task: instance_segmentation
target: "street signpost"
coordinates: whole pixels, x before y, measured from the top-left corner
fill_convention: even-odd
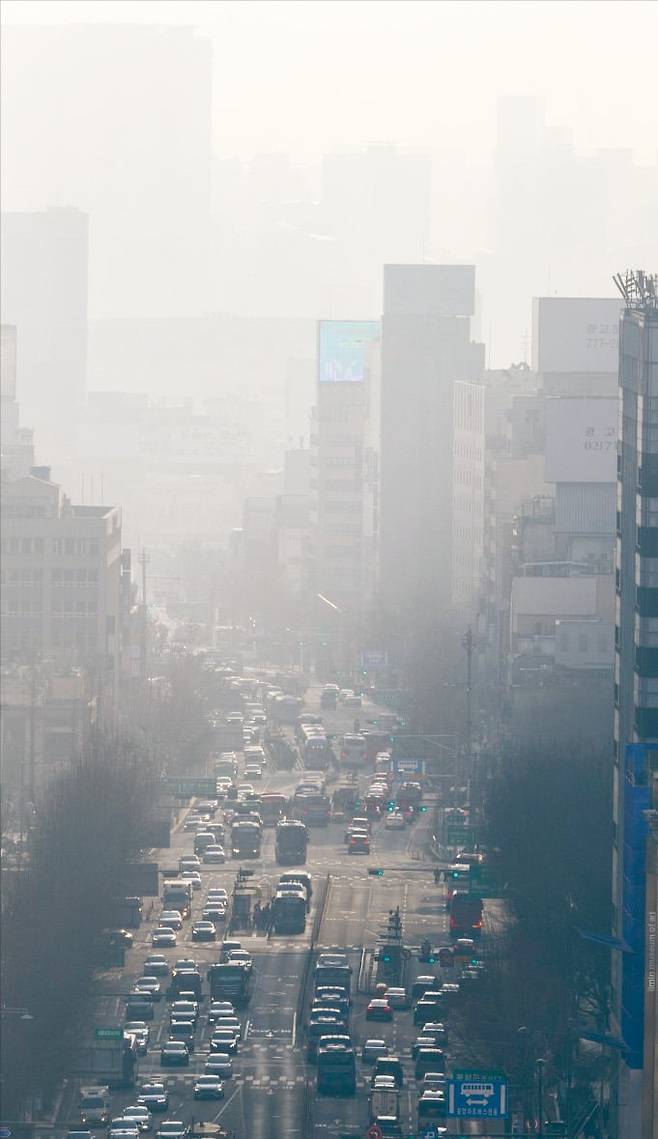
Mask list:
[[[178,798],[190,798],[196,796],[215,796],[217,792],[217,782],[215,778],[209,777],[204,778],[184,776],[170,777],[163,777],[162,783],[164,792]]]
[[[366,1139],[383,1139],[383,1132],[381,1128],[377,1123],[373,1123],[373,1124],[369,1126],[366,1132]]]
[[[477,844],[477,833],[476,828],[469,824],[451,823],[446,823],[446,846],[465,846]]]
[[[489,1118],[494,1119],[505,1118],[508,1113],[508,1084],[505,1075],[499,1071],[465,1070],[458,1069],[453,1072],[453,1076],[448,1085],[448,1116],[460,1118]]]
[[[123,1029],[119,1027],[97,1027],[95,1030],[95,1037],[97,1040],[110,1041],[123,1041]]]

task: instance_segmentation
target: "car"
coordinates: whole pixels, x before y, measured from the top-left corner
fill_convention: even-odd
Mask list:
[[[385,830],[404,830],[406,826],[405,818],[399,811],[394,811],[386,815],[384,823]]]
[[[438,991],[441,987],[441,983],[437,977],[433,975],[419,975],[414,982],[412,986],[412,1000],[416,1000],[421,999],[424,993],[434,990]]]
[[[170,1010],[170,1019],[193,1019],[195,1022],[198,1018],[198,1003],[193,999],[184,999],[180,998],[172,1002]]]
[[[362,699],[360,695],[353,693],[346,695],[343,699],[343,705],[347,708],[362,708]]]
[[[218,844],[214,845],[208,846],[204,852],[203,859],[204,864],[223,864],[226,860],[226,855],[224,849],[221,845]]]
[[[243,782],[238,784],[237,788],[238,798],[244,799],[248,796],[253,796],[255,793],[255,789],[252,783],[247,782]]]
[[[228,891],[224,888],[218,887],[208,890],[207,895],[207,902],[214,901],[222,901],[226,904],[228,904]]]
[[[431,1072],[427,1072],[424,1076],[422,1082],[423,1091],[446,1091],[448,1083],[447,1077],[443,1073]]]
[[[445,1118],[448,1113],[448,1102],[445,1089],[426,1089],[422,1093],[418,1102],[417,1109],[419,1124],[423,1120],[439,1118]]]
[[[217,1019],[224,1017],[231,1017],[235,1016],[235,1009],[231,1002],[213,1000],[210,1004],[208,1012],[208,1020],[209,1024],[213,1024]]]
[[[180,876],[183,880],[189,880],[192,884],[193,890],[200,890],[202,885],[202,881],[200,873],[194,870],[183,870]]]
[[[137,1122],[133,1119],[127,1119],[120,1117],[113,1120],[110,1125],[109,1134],[113,1139],[138,1139],[139,1135],[139,1128]]]
[[[370,854],[370,840],[367,834],[354,833],[350,838],[347,851],[348,855],[361,854]]]
[[[167,927],[178,931],[182,929],[183,921],[181,912],[177,910],[163,910],[160,915],[159,922],[162,927]]]
[[[141,976],[133,987],[132,994],[140,996],[147,996],[154,1001],[159,1001],[162,997],[162,992],[160,983],[156,978],[149,976]]]
[[[199,812],[213,816],[216,812],[218,808],[218,804],[217,800],[214,799],[210,800],[201,800],[196,804],[196,808]]]
[[[251,954],[246,950],[241,948],[229,950],[227,954],[229,962],[243,965],[246,969],[251,970],[253,967],[253,960]]]
[[[423,1035],[417,1037],[412,1046],[411,1051],[412,1058],[415,1060],[420,1049],[423,1048],[430,1048],[435,1046],[435,1042],[432,1036],[427,1036]]]
[[[239,1044],[238,1037],[233,1028],[221,1028],[215,1027],[210,1040],[210,1051],[213,1053],[220,1052],[226,1052],[229,1054],[233,1054],[237,1053]]]
[[[405,988],[399,987],[388,987],[385,992],[384,997],[389,1003],[394,1010],[403,1010],[409,1007],[410,1001]]]
[[[160,1060],[161,1066],[189,1066],[190,1054],[187,1044],[183,1041],[173,1040],[169,1040],[161,1048]]]
[[[374,997],[368,1004],[366,1010],[366,1020],[372,1020],[391,1021],[393,1018],[393,1009],[386,998],[379,999]]]
[[[134,943],[134,936],[130,931],[123,929],[118,929],[110,930],[108,936],[108,941],[110,945],[122,946],[125,948],[132,948]]]
[[[376,1060],[371,1077],[371,1084],[374,1084],[376,1078],[383,1076],[392,1076],[398,1089],[404,1087],[404,1070],[401,1060],[395,1056],[382,1056]]]
[[[201,1075],[196,1078],[193,1087],[193,1091],[194,1099],[200,1100],[203,1099],[216,1100],[224,1098],[224,1088],[222,1080],[218,1076],[212,1075]]]
[[[140,1020],[130,1020],[124,1026],[124,1036],[131,1037],[135,1039],[136,1048],[139,1055],[146,1055],[147,1053],[150,1033],[149,1028],[145,1022]]]
[[[132,1105],[123,1109],[123,1119],[134,1119],[137,1123],[140,1132],[147,1132],[151,1129],[152,1121],[150,1113],[148,1109],[145,1105]]]
[[[233,786],[232,780],[228,777],[221,777],[217,779],[217,793],[219,798],[224,798],[228,792],[229,788]]]
[[[164,1084],[159,1081],[152,1081],[147,1083],[142,1084],[137,1096],[137,1103],[145,1105],[151,1112],[162,1111],[168,1109],[169,1101],[168,1093]]]
[[[186,1019],[172,1018],[169,1025],[168,1040],[183,1041],[186,1043],[190,1053],[194,1052],[196,1022],[192,1019]]]
[[[204,922],[216,923],[225,921],[227,917],[227,911],[226,907],[218,905],[208,905],[203,908],[201,917]]]
[[[227,938],[223,940],[221,947],[221,955],[222,961],[227,962],[229,959],[229,953],[234,950],[238,950],[242,949],[242,945],[239,940],[232,938]]]
[[[388,1046],[383,1038],[371,1038],[365,1040],[362,1050],[362,1058],[364,1062],[371,1063],[375,1061],[381,1056],[386,1056],[388,1053]]]
[[[263,775],[263,770],[261,764],[248,764],[244,770],[244,774],[251,779],[262,779]]]
[[[168,976],[169,972],[169,965],[164,955],[158,954],[149,954],[144,962],[143,971],[144,976]]]
[[[197,971],[197,962],[191,958],[176,959],[173,967],[175,971],[179,972],[186,971]]]
[[[188,814],[183,825],[183,831],[188,832],[198,829],[203,820],[201,816],[195,812]]]
[[[414,1071],[416,1080],[422,1079],[427,1072],[444,1073],[446,1065],[445,1057],[445,1053],[442,1049],[434,1047],[420,1047],[415,1057],[415,1067]]]
[[[447,1040],[447,1032],[444,1024],[441,1022],[428,1021],[423,1025],[422,1036],[431,1038],[434,1044],[440,1047],[444,1047]]]
[[[215,1019],[215,1027],[218,1029],[231,1029],[239,1040],[242,1036],[242,1031],[241,1024],[238,1017],[234,1014],[226,1014]]]
[[[86,1130],[71,1130],[67,1132],[66,1139],[93,1139],[92,1131]]]
[[[154,948],[159,947],[172,947],[177,945],[177,936],[175,931],[170,927],[161,926],[154,930],[151,937],[151,943]]]
[[[228,1053],[213,1052],[215,1053],[210,1053],[205,1063],[204,1074],[209,1074],[216,1075],[225,1080],[231,1077],[233,1073],[231,1057]]]
[[[160,1125],[156,1133],[156,1139],[185,1139],[189,1133],[189,1126],[182,1121],[178,1120],[163,1120]]]
[[[217,932],[214,924],[208,920],[202,920],[194,923],[192,927],[192,940],[197,941],[212,941],[216,940]]]
[[[428,1021],[433,1021],[440,1011],[439,1007],[435,1001],[422,999],[416,1005],[414,1009],[413,1020],[414,1025],[423,1025]]]

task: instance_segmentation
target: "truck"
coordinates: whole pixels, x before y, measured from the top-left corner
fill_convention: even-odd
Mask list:
[[[254,821],[243,820],[238,818],[231,824],[231,842],[232,858],[237,859],[250,858],[255,859],[261,857],[262,829],[260,825]]]
[[[307,906],[305,897],[282,891],[277,891],[271,905],[273,931],[277,934],[296,934],[303,933],[305,929]]]
[[[306,863],[308,842],[308,831],[306,825],[299,820],[288,820],[279,822],[276,827],[275,838],[275,857],[278,865],[302,865]]]
[[[332,796],[332,818],[335,822],[350,819],[357,813],[357,805],[360,800],[360,796],[358,784],[354,781],[340,783],[334,790]]]
[[[251,993],[251,971],[240,964],[229,963],[212,963],[208,970],[208,977],[211,1000],[228,1000],[236,1007],[242,1007],[248,1003]]]
[[[452,895],[449,904],[449,928],[451,938],[456,939],[466,938],[475,939],[479,938],[482,932],[483,906],[482,898],[474,894],[461,890],[456,890]]]
[[[319,1094],[338,1095],[354,1095],[356,1090],[356,1064],[354,1048],[346,1044],[330,1043],[325,1046],[321,1044],[317,1051],[317,1090]]]
[[[122,1036],[115,1041],[95,1042],[79,1048],[75,1064],[75,1075],[79,1079],[95,1086],[111,1088],[122,1087],[131,1087],[135,1084],[138,1073],[138,1054],[134,1038],[126,1038]]]
[[[374,1087],[371,1091],[369,1099],[369,1124],[378,1124],[385,1135],[389,1134],[397,1128],[399,1129],[400,1121],[400,1091],[394,1087]]]
[[[192,901],[192,882],[185,879],[174,878],[164,880],[162,891],[162,909],[167,910],[178,910],[184,919],[190,917]]]

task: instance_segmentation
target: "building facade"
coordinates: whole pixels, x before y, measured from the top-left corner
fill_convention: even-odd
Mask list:
[[[618,281],[626,302],[620,325],[619,358],[619,430],[617,500],[615,672],[613,823],[613,932],[620,949],[612,954],[613,1030],[620,1035],[626,1049],[620,1061],[614,1111],[618,1139],[640,1139],[643,1073],[644,959],[644,838],[647,830],[641,814],[650,804],[647,797],[653,773],[658,769],[658,512],[655,505],[658,498],[658,302],[655,279],[638,272]]]

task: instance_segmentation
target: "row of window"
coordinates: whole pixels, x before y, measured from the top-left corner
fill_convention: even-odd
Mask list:
[[[42,616],[44,612],[41,598],[37,597],[33,599],[23,597],[18,599],[4,597],[0,602],[0,612],[6,616]],[[53,616],[73,616],[77,617],[91,615],[95,615],[97,611],[97,602],[95,597],[85,601],[73,601],[66,599],[54,601],[51,610]]]
[[[98,569],[52,569],[51,574],[51,581],[54,586],[87,585],[94,586],[98,585]],[[44,571],[41,569],[21,568],[2,570],[0,576],[0,583],[4,586],[32,585],[41,586],[44,580]]]
[[[99,544],[97,540],[84,538],[54,538],[49,540],[52,554],[62,556],[97,556],[99,552]],[[32,556],[45,555],[45,540],[41,537],[15,537],[11,536],[2,538],[1,549],[3,554],[16,554]]]

